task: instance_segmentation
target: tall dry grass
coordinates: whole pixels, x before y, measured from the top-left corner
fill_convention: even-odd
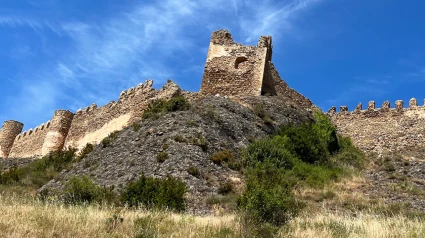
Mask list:
[[[21,197],[0,195],[0,237],[183,237],[187,238],[194,237],[240,237],[244,228],[241,224],[238,216],[233,214],[217,216],[207,216],[203,217],[162,212],[151,212],[143,210],[130,210],[121,208],[105,207],[92,205],[86,206],[68,206],[55,202],[42,202],[34,198],[26,199]],[[316,238],[329,237],[415,237],[425,237],[425,221],[420,218],[412,218],[402,215],[389,216],[378,215],[372,210],[352,213],[334,211],[324,208],[315,212],[305,212],[280,229],[278,237],[312,237]]]
[[[86,206],[68,206],[55,202],[42,202],[36,199],[24,199],[16,197],[0,196],[0,237],[187,237],[212,237],[216,236],[225,237],[236,237],[237,225],[236,217],[232,215],[199,217],[161,212],[149,212],[142,210],[129,210],[121,208],[105,207],[92,205]]]

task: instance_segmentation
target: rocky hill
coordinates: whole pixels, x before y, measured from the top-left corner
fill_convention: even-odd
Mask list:
[[[108,137],[109,143],[100,143],[87,157],[83,159],[71,169],[63,171],[57,179],[51,181],[40,189],[48,194],[63,189],[63,183],[73,176],[89,175],[96,183],[110,187],[119,192],[127,182],[136,180],[141,174],[148,176],[161,177],[172,176],[182,179],[189,187],[187,198],[189,211],[200,214],[207,213],[211,208],[206,202],[209,197],[218,194],[219,188],[229,181],[236,187],[241,186],[243,177],[237,168],[239,150],[245,147],[252,141],[266,136],[272,133],[281,125],[291,123],[297,124],[313,120],[312,112],[301,108],[279,96],[253,96],[239,98],[237,103],[224,97],[206,97],[201,99],[193,100],[189,110],[174,112],[164,115],[157,119],[146,119],[113,134]],[[214,164],[210,157],[224,152],[235,157],[232,161]],[[199,171],[199,175],[190,171]]]

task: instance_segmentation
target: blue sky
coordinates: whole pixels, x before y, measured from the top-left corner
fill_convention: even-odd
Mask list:
[[[261,35],[273,35],[273,60],[281,75],[289,85],[309,98],[326,112],[332,106],[348,105],[351,111],[359,101],[365,105],[370,100],[375,100],[379,107],[386,99],[393,105],[398,98],[406,101],[415,96],[422,105],[425,94],[425,55],[425,13],[425,1],[413,0],[215,0],[204,1],[180,0],[146,1],[122,0],[3,0],[0,4],[0,122],[12,119],[25,123],[25,129],[32,128],[50,119],[56,109],[67,109],[74,112],[95,102],[100,106],[117,99],[122,90],[135,86],[149,78],[154,79],[156,88],[161,87],[168,79],[172,79],[184,89],[191,91],[199,91],[211,32],[220,29],[229,29],[237,42],[255,45]]]

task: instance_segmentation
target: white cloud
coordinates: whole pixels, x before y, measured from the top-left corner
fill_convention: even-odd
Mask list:
[[[282,2],[243,0],[218,0],[204,1],[182,0],[156,1],[150,4],[143,3],[133,6],[128,12],[118,12],[114,15],[106,17],[100,22],[94,22],[78,20],[67,21],[63,19],[57,21],[37,20],[6,16],[0,17],[0,26],[15,27],[29,26],[41,35],[45,47],[52,40],[42,34],[51,31],[62,40],[69,41],[67,45],[59,50],[52,63],[42,63],[37,72],[31,74],[36,76],[32,80],[24,79],[22,83],[31,84],[30,88],[22,89],[17,97],[27,98],[26,101],[16,100],[24,111],[36,100],[39,106],[31,108],[31,112],[38,114],[57,108],[58,101],[66,99],[66,103],[60,106],[74,110],[90,104],[95,100],[98,104],[106,103],[118,96],[120,90],[136,85],[148,78],[153,78],[157,85],[172,77],[177,77],[181,73],[194,71],[198,72],[200,67],[195,68],[191,65],[182,65],[181,60],[186,57],[188,62],[196,55],[204,52],[208,42],[198,42],[198,37],[210,35],[212,30],[226,28],[246,42],[255,43],[261,35],[272,35],[276,37],[283,35],[292,29],[291,20],[299,15],[303,10],[318,1],[312,0],[294,0]],[[54,54],[46,48],[48,54]]]

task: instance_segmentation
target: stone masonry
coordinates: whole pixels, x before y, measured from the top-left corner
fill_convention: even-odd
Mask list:
[[[355,110],[351,112],[348,111],[348,107],[344,106],[340,107],[340,112],[337,112],[334,106],[328,112],[328,114],[340,133],[351,137],[354,143],[360,148],[365,151],[381,153],[388,151],[393,151],[402,149],[408,147],[425,146],[425,106],[418,106],[416,99],[412,98],[409,103],[409,107],[404,109],[404,102],[400,100],[395,101],[395,108],[391,108],[390,101],[384,101],[380,109],[375,107],[376,103],[372,101],[368,103],[368,108],[364,111],[360,103]]]
[[[225,30],[220,30],[212,34],[200,93],[206,95],[222,95],[233,96],[242,95],[259,96],[263,94],[276,94],[273,87],[269,72],[269,63],[272,58],[272,38],[269,36],[262,36],[259,41],[257,46],[244,46],[234,42],[230,33]]]
[[[313,105],[311,101],[288,86],[280,77],[278,72],[271,61],[272,57],[272,38],[268,36],[261,36],[257,46],[244,46],[234,42],[229,32],[225,30],[220,30],[212,34],[200,93],[191,93],[183,91],[171,81],[167,82],[160,90],[155,90],[152,86],[154,81],[148,80],[142,84],[121,93],[117,102],[113,101],[99,108],[94,104],[83,109],[78,110],[75,114],[69,111],[63,110],[57,110],[51,120],[33,129],[21,133],[24,124],[14,121],[6,121],[0,131],[0,158],[30,158],[43,156],[53,151],[57,151],[69,147],[81,149],[88,143],[96,144],[113,132],[120,130],[140,120],[143,113],[152,101],[160,99],[169,99],[174,96],[181,95],[191,100],[210,95],[230,96],[232,98],[243,96],[277,95],[284,99],[292,102],[297,106],[310,109]]]

